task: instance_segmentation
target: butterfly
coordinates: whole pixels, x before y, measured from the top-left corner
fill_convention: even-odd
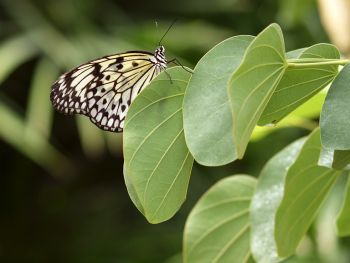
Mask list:
[[[111,55],[96,59],[81,65],[60,76],[53,84],[50,96],[51,101],[55,109],[60,112],[66,114],[82,114],[88,116],[92,122],[100,128],[106,131],[117,132],[122,132],[127,111],[131,103],[142,90],[162,71],[166,69],[167,65],[167,61],[165,57],[165,47],[159,46],[153,53],[142,51],[132,51]]]

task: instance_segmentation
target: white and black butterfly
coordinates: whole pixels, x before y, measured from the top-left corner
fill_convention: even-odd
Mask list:
[[[154,54],[142,51],[132,51],[103,57],[83,64],[60,76],[58,80],[53,84],[50,98],[55,109],[66,114],[82,114],[88,116],[92,122],[105,131],[120,132],[123,130],[125,117],[131,103],[140,92],[163,70],[167,68],[167,61],[165,57],[165,49],[162,45],[155,50]]]

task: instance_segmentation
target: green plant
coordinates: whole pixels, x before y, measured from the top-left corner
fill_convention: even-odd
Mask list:
[[[197,64],[192,75],[177,66],[166,71],[173,81],[164,73],[157,77],[134,101],[128,113],[124,133],[124,176],[131,199],[150,223],[160,223],[172,217],[180,207],[186,196],[193,161],[208,166],[220,166],[242,158],[256,125],[274,126],[301,105],[305,103],[331,83],[321,114],[320,129],[316,128],[308,137],[294,142],[272,158],[261,172],[258,180],[248,176],[235,176],[226,178],[215,185],[202,197],[189,216],[184,233],[183,262],[278,262],[294,254],[298,244],[309,228],[321,206],[337,180],[343,174],[347,175],[350,158],[349,116],[350,95],[347,86],[349,75],[349,60],[341,59],[336,47],[329,44],[318,44],[286,53],[282,32],[277,24],[272,24],[256,36],[236,36],[221,42],[206,54]],[[338,218],[337,224],[339,236],[349,235],[349,192]],[[344,66],[339,73],[338,66]],[[349,183],[346,192],[350,191]]]

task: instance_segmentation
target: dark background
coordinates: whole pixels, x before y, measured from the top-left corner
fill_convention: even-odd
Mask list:
[[[210,1],[191,0],[163,1],[151,0],[147,1],[51,0],[22,1],[0,0],[0,215],[0,262],[97,262],[101,263],[114,262],[178,262],[182,244],[182,232],[187,215],[202,193],[219,179],[231,174],[245,173],[257,176],[264,163],[275,153],[295,139],[308,133],[308,129],[298,127],[276,128],[272,133],[252,141],[243,160],[223,167],[211,168],[194,165],[187,200],[175,217],[167,222],[157,225],[149,224],[133,205],[127,194],[123,179],[122,134],[105,134],[83,117],[64,116],[54,112],[49,102],[50,84],[63,72],[88,60],[109,54],[130,50],[154,50],[162,34],[175,18],[179,19],[163,41],[169,58],[176,57],[185,65],[193,68],[197,61],[212,47],[224,39],[234,35],[247,34],[255,35],[272,22],[278,22],[284,31],[287,51],[321,42],[329,42],[321,24],[316,2],[308,0],[282,0],[278,1],[258,0],[234,1],[230,0]],[[309,249],[299,254],[311,262],[336,262],[324,256],[320,250],[317,229],[311,231],[308,239]],[[347,239],[338,240],[333,254],[347,249]],[[340,257],[338,262],[347,262],[346,252]],[[317,125],[317,119],[310,119],[307,124]]]

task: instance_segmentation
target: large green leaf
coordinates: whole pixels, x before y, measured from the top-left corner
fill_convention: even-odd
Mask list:
[[[348,179],[344,201],[340,212],[337,218],[337,231],[339,236],[350,236],[350,176]]]
[[[251,36],[237,36],[228,39],[218,44],[206,54],[202,58],[195,67],[193,75],[190,80],[184,98],[184,129],[187,144],[193,156],[198,163],[209,166],[217,166],[226,164],[233,161],[237,158],[234,148],[235,148],[232,136],[232,117],[227,90],[227,84],[232,74],[241,62],[244,53],[247,47],[254,38]]]
[[[349,150],[350,148],[350,109],[350,91],[349,87],[350,79],[350,64],[347,64],[341,71],[335,79],[332,84],[327,95],[320,117],[321,137],[322,143],[325,148],[340,150]]]
[[[233,74],[228,86],[229,95],[233,117],[233,140],[236,145],[236,153],[238,158],[242,158],[253,130],[263,111],[279,82],[287,66],[284,48],[284,41],[280,27],[276,24],[272,24],[260,33],[251,43],[246,51],[242,62],[238,69]]]
[[[338,65],[322,65],[320,66],[312,66],[314,67],[307,66],[295,68],[296,67],[288,67],[272,96],[259,121],[259,125],[265,125],[271,123],[275,123],[279,121],[318,92],[325,87],[334,79],[338,72]],[[328,44],[318,44],[305,49],[299,56],[300,59],[313,58],[337,59],[340,57],[339,52],[335,46]]]
[[[253,262],[250,251],[250,231],[249,208],[250,202],[255,188],[256,180],[250,176],[242,175],[235,175],[223,179],[210,188],[201,198],[190,213],[186,223],[184,234],[183,263],[188,263],[227,263],[238,263]]]
[[[298,244],[307,231],[331,188],[334,184],[340,173],[340,172],[317,165],[321,149],[320,132],[318,128],[309,137],[305,143],[297,159],[288,171],[284,187],[284,197],[277,211],[275,222],[275,236],[279,257],[286,257],[293,254]]]
[[[185,199],[193,161],[185,142],[183,128],[182,109],[183,97],[190,74],[180,67],[174,67],[162,73],[143,91],[137,97],[129,109],[126,120],[123,139],[125,164],[124,168],[126,172],[127,183],[133,194],[132,199],[137,200],[139,209],[150,223],[158,223],[166,220],[173,216]]]
[[[265,166],[260,174],[256,189],[252,200],[251,209],[251,247],[253,255],[257,262],[262,263],[271,263],[280,262],[282,258],[278,257],[274,234],[275,218],[278,207],[283,197],[284,189],[284,183],[288,170],[296,159],[306,139],[301,139],[288,146],[272,158],[270,160]]]
[[[143,214],[144,214],[144,212],[142,204],[138,196],[133,184],[132,183],[129,178],[129,176],[127,176],[127,172],[125,168],[125,162],[124,164],[123,171],[124,179],[127,190],[128,193],[130,198],[138,210]]]

